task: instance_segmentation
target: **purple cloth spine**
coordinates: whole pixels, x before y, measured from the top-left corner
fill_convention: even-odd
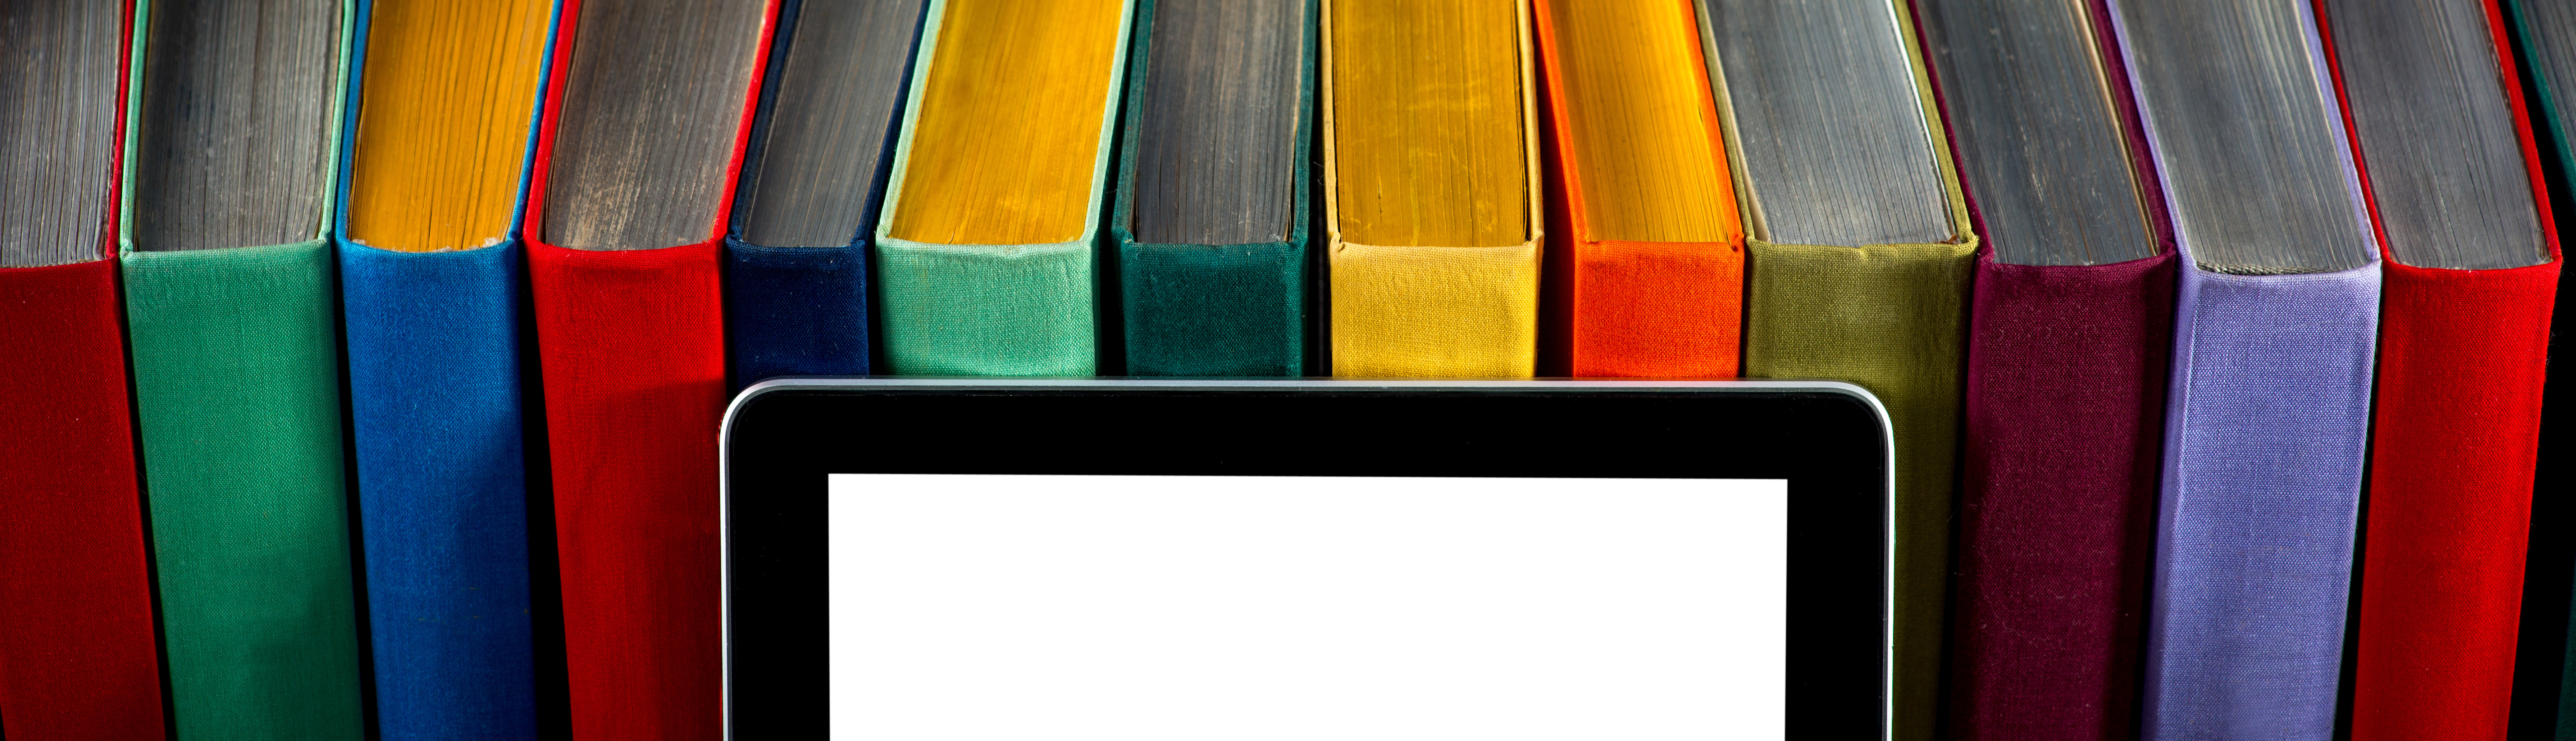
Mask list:
[[[2367,430],[2381,282],[2375,242],[2309,5],[2296,2],[2316,80],[2326,105],[2353,212],[2371,262],[2338,272],[2259,276],[2220,274],[2199,269],[2188,230],[2177,235],[2180,257],[2155,562],[2141,693],[2141,737],[2152,741],[2261,738],[2326,741],[2332,737]],[[2136,96],[2152,144],[2155,112],[2143,94]],[[2121,31],[2123,57],[2133,69],[2140,62]]]

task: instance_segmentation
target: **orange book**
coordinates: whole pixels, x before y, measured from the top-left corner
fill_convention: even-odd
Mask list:
[[[1653,377],[1730,377],[1739,375],[1744,240],[1723,137],[1690,0],[1537,0],[1535,18],[1543,87],[1543,163],[1548,224],[1563,225],[1547,235],[1543,284],[1541,373],[1547,375]]]

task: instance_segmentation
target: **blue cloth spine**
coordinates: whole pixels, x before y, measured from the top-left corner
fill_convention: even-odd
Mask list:
[[[360,0],[340,151],[335,242],[341,278],[358,504],[379,737],[388,741],[470,738],[504,740],[537,738],[523,390],[530,359],[521,338],[524,253],[519,241],[548,72],[535,81],[538,97],[528,115],[516,204],[501,244],[477,249],[427,253],[388,251],[348,241],[349,199],[374,2]],[[553,59],[564,4],[556,0],[550,12],[544,59]]]
[[[519,340],[520,251],[515,244],[460,252],[402,253],[343,243],[340,250],[368,606],[371,623],[379,725],[384,739],[533,739],[536,731]]]

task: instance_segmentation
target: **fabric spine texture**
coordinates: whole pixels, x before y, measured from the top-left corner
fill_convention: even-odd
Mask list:
[[[1127,374],[1143,376],[1304,376],[1306,367],[1309,194],[1309,145],[1312,135],[1315,33],[1306,31],[1296,130],[1290,233],[1283,241],[1228,245],[1142,243],[1130,228],[1140,155],[1135,144],[1142,135],[1154,2],[1143,0],[1136,9],[1126,80],[1128,101],[1111,224]],[[1315,15],[1310,1],[1306,19]]]
[[[772,377],[798,375],[863,375],[870,372],[865,243],[827,248],[755,246],[729,237],[725,243],[727,317],[731,362],[737,384],[744,386]]]
[[[180,252],[125,251],[123,261],[134,379],[173,708],[179,736],[189,738],[358,738],[363,734],[357,633],[342,455],[339,364],[330,245],[319,240],[292,244]]]
[[[579,251],[535,242],[528,255],[551,453],[573,729],[576,737],[632,739],[710,738],[720,735],[721,658],[716,435],[727,393],[718,248],[712,243],[635,251]]]
[[[1740,375],[1745,253],[1739,245],[1720,242],[1658,242],[1590,239],[1582,211],[1588,196],[1580,191],[1569,131],[1564,128],[1556,60],[1543,60],[1537,111],[1541,119],[1540,147],[1545,223],[1551,225],[1543,252],[1541,319],[1543,323],[1538,371],[1548,375],[1587,377],[1728,378]]]
[[[2176,264],[2173,254],[2090,267],[1998,264],[1989,251],[1978,256],[1967,363],[1949,727],[1958,739],[2127,739],[2133,730],[2138,656],[2153,549],[2153,525]]]
[[[0,365],[11,379],[0,387],[0,429],[10,430],[10,443],[0,446],[0,626],[0,713],[0,732],[14,738],[159,738],[165,732],[158,652],[127,388],[127,375],[113,260],[95,260],[59,266],[0,269]]]
[[[889,236],[923,95],[931,75],[945,2],[932,0],[921,34],[893,171],[874,240],[879,326],[886,371],[899,374],[1023,376],[1092,375],[1097,371],[1099,283],[1095,265],[1101,237],[1100,212],[1119,110],[1120,75],[1110,75],[1093,166],[1092,186],[1081,237],[1063,243],[1004,245],[922,243]],[[1123,70],[1134,5],[1123,6],[1113,69]]]
[[[2376,398],[2353,676],[2352,725],[2354,739],[2490,739],[2504,736],[2509,714],[2539,431],[2550,315],[2561,268],[2555,258],[2548,264],[2501,270],[2442,270],[2385,263]]]
[[[1893,644],[1891,722],[1896,739],[1927,739],[1937,731],[1961,407],[1969,289],[1978,245],[1927,74],[1911,14],[1901,2],[1895,7],[1949,204],[1958,235],[1952,243],[1840,246],[1782,244],[1747,236],[1743,371],[1749,377],[1843,379],[1870,389],[1887,409],[1895,439]],[[1747,235],[1757,234],[1750,208],[1743,210]],[[1739,169],[1737,192],[1748,194]]]
[[[340,248],[354,441],[379,728],[386,739],[534,738],[535,708],[517,287],[521,252],[513,245],[439,253],[395,252],[342,242]]]
[[[2378,265],[2331,273],[2245,277],[2202,271],[2185,261],[2177,299],[2156,563],[2144,678],[2143,725],[2151,739],[2327,738],[2333,729],[2380,292]]]

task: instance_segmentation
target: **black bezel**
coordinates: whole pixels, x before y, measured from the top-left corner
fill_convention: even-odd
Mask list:
[[[1885,416],[1873,399],[1851,386],[1826,382],[1457,382],[906,379],[796,379],[755,385],[737,400],[724,428],[728,734],[744,740],[813,732],[827,719],[823,500],[829,473],[1409,476],[1787,479],[1790,487],[1790,599],[1787,721],[1790,738],[1877,738],[1885,736],[1889,453]]]

